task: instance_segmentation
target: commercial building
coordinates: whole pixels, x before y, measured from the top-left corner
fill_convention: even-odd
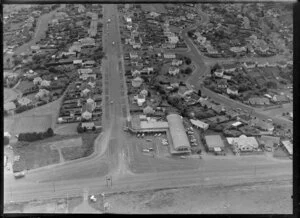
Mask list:
[[[230,137],[226,138],[229,144],[235,146],[236,149],[243,152],[244,151],[252,151],[258,148],[258,143],[255,137],[248,137],[244,135],[239,136],[241,137]]]
[[[191,147],[183,125],[182,118],[180,115],[176,114],[171,114],[167,116],[167,120],[169,125],[170,134],[173,142],[174,152],[172,153],[185,153],[190,152],[190,149]]]
[[[199,120],[190,119],[191,122],[193,126],[195,126],[197,128],[204,129],[202,130],[207,130],[209,126],[210,125]]]
[[[212,152],[213,151],[218,152],[223,150],[224,148],[224,144],[220,136],[221,135],[209,135],[205,136],[205,142],[207,143],[205,143],[207,150]]]

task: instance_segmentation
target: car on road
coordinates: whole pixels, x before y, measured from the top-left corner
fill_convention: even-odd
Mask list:
[[[181,159],[186,159],[188,157],[184,156],[180,156]]]
[[[155,150],[151,147],[146,149],[150,150],[148,151],[152,151]]]
[[[150,152],[149,149],[144,149],[141,151],[148,153]]]
[[[159,136],[157,137],[161,136],[161,134],[160,132],[157,136]]]
[[[23,170],[22,172],[18,172],[14,173],[14,177],[17,179],[21,178],[25,176],[25,172]]]
[[[112,44],[113,45],[116,43],[113,41]]]

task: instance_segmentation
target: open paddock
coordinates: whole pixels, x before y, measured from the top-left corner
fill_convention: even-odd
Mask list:
[[[52,116],[50,115],[45,115],[43,116],[31,116],[19,117],[18,119],[14,119],[13,125],[11,127],[10,131],[12,135],[28,132],[42,132],[47,131],[47,129],[51,127],[52,121]]]

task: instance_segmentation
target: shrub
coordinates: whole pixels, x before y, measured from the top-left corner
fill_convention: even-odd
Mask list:
[[[9,137],[5,136],[4,137],[4,145],[8,145],[9,143]]]

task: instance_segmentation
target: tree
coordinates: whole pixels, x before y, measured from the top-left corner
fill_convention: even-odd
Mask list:
[[[54,134],[53,129],[52,128],[48,128],[47,131],[47,133],[48,137],[52,137]]]
[[[193,35],[193,30],[191,30],[187,32],[188,36],[191,38],[192,38],[194,34]]]
[[[188,65],[192,64],[191,63],[191,59],[188,57],[186,57],[185,63]]]
[[[4,145],[8,145],[9,143],[9,137],[5,136],[4,137]]]
[[[87,130],[87,128],[85,126],[83,129],[83,132],[86,132]]]
[[[79,123],[77,127],[77,132],[79,133],[83,133],[84,130],[83,129],[81,125],[81,123]]]
[[[189,74],[192,73],[192,69],[189,67],[185,69],[185,74]]]
[[[198,92],[198,96],[202,96],[201,90],[199,88]]]

